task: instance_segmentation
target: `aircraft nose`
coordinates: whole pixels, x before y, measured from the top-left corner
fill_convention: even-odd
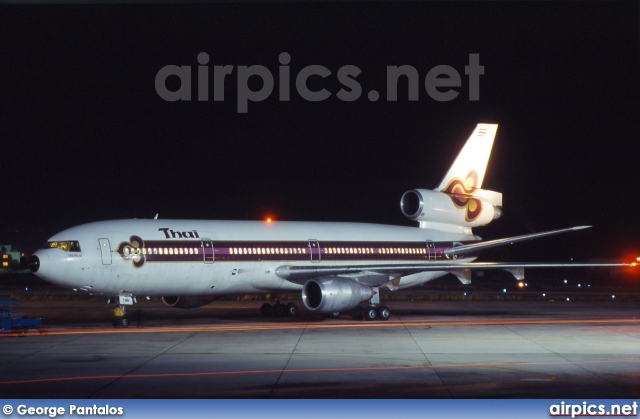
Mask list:
[[[28,265],[28,269],[39,277],[43,277],[47,272],[51,270],[51,267],[47,255],[39,251],[33,255],[29,258]]]
[[[38,272],[40,268],[40,260],[38,256],[34,255],[32,255],[29,260],[28,265],[29,269],[34,273]]]
[[[28,267],[32,273],[33,273],[38,277],[48,282],[54,283],[58,285],[63,285],[59,283],[62,277],[63,281],[65,277],[61,275],[61,262],[65,259],[58,259],[53,255],[48,254],[50,251],[44,250],[46,251],[38,251],[29,258]]]

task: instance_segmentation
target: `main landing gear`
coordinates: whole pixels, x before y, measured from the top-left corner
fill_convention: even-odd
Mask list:
[[[354,320],[363,320],[372,321],[377,319],[385,321],[390,318],[390,309],[386,306],[377,306],[371,305],[367,307],[357,306],[352,309],[351,315]]]
[[[355,320],[363,320],[372,321],[377,319],[385,321],[390,318],[390,311],[388,307],[383,305],[379,305],[380,301],[379,296],[379,291],[377,287],[374,288],[375,293],[373,297],[369,300],[369,304],[366,308],[361,306],[357,306],[352,309],[352,318]]]
[[[266,303],[261,306],[261,314],[265,317],[298,317],[298,308],[296,304],[292,303],[284,304],[279,301],[281,300],[276,300],[275,304]]]

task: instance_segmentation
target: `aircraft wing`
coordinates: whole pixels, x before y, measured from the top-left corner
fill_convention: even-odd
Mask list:
[[[276,269],[276,273],[279,277],[298,284],[304,284],[308,279],[326,276],[353,275],[364,273],[389,277],[399,277],[429,271],[446,271],[456,274],[462,270],[474,270],[503,269],[513,273],[526,268],[571,268],[594,267],[628,267],[633,265],[626,263],[588,263],[574,262],[570,263],[518,262],[476,262],[456,263],[427,262],[423,263],[378,265],[326,266],[282,266]]]

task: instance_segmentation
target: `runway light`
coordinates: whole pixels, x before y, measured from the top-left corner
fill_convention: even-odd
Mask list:
[[[586,286],[590,288],[590,284],[589,284]]]
[[[467,293],[465,291],[463,295],[466,296],[467,296]]]
[[[567,279],[564,279],[564,283],[567,284],[568,283]]]
[[[266,220],[267,223],[271,223],[272,222],[272,218],[271,217],[267,217]]]
[[[506,287],[504,290],[503,288],[503,293],[506,293],[507,292]]]
[[[545,297],[546,297],[546,293],[543,293],[542,296]]]
[[[518,285],[519,288],[523,288],[524,287],[524,283],[523,282],[519,282]]]
[[[578,287],[581,287],[581,284],[578,284]]]
[[[568,298],[566,298],[566,301],[570,301],[570,299]]]
[[[28,291],[28,287],[25,287],[25,291]]]
[[[612,299],[615,299],[615,295],[612,295]]]

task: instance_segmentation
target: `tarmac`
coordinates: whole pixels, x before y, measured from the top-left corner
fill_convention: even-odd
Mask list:
[[[0,393],[5,398],[553,398],[640,398],[640,304],[632,302],[516,301],[422,301],[390,302],[392,315],[389,321],[354,321],[347,314],[336,319],[321,318],[301,308],[299,318],[262,318],[259,313],[260,301],[222,301],[192,310],[173,309],[153,301],[142,301],[143,319],[132,314],[132,325],[126,329],[111,327],[110,306],[92,301],[28,301],[13,309],[23,315],[43,317],[49,332],[41,335],[35,330],[21,336],[0,336]]]

